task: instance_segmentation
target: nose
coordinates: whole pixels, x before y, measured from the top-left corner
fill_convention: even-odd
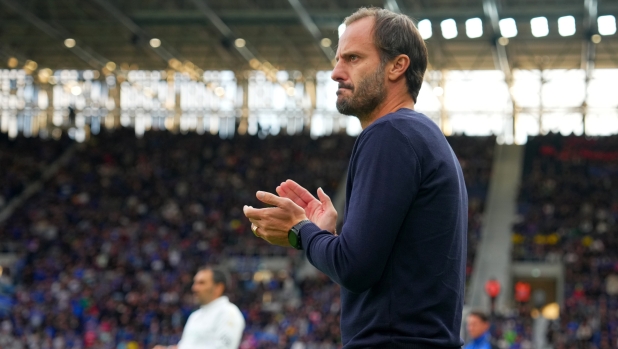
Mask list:
[[[347,74],[344,69],[342,62],[342,60],[338,60],[331,74],[331,79],[337,82],[343,82],[347,80]]]

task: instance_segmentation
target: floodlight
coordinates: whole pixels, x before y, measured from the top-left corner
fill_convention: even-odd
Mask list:
[[[466,33],[469,38],[477,38],[482,36],[483,34],[483,24],[481,19],[479,18],[471,18],[466,21]]]
[[[604,35],[611,35],[615,34],[617,30],[615,17],[612,15],[607,15],[603,16],[599,16],[597,20],[599,34]]]
[[[561,36],[571,36],[575,34],[576,30],[575,18],[572,16],[563,16],[565,17],[560,17],[558,20],[558,26],[559,32]]]
[[[441,22],[441,26],[442,34],[445,39],[451,39],[457,37],[458,34],[457,27],[456,23],[454,19],[446,19]]]
[[[150,46],[154,48],[157,48],[161,46],[161,40],[157,38],[152,38],[149,43],[150,43]]]
[[[65,39],[64,43],[67,48],[72,48],[76,45],[76,41],[75,40],[71,38],[66,38],[68,39]]]
[[[499,21],[499,25],[501,34],[503,37],[510,38],[517,36],[518,33],[516,23],[514,19],[512,18],[506,18]]]
[[[537,18],[532,18],[530,22],[531,26],[532,35],[536,37],[543,37],[548,35],[549,31],[548,25],[548,21],[546,17],[535,17]]]
[[[431,38],[433,33],[432,32],[432,28],[431,21],[427,19],[419,21],[418,24],[418,29],[421,35],[421,37],[425,40]]]
[[[240,48],[245,47],[246,43],[246,41],[245,40],[241,38],[237,38],[234,43],[236,47]]]

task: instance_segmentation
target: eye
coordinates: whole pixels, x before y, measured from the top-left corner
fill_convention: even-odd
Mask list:
[[[350,55],[349,57],[349,61],[351,62],[355,62],[354,61],[358,60],[358,56],[354,55]]]

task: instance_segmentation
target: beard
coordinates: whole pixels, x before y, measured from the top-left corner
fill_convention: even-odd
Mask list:
[[[353,94],[349,98],[342,95],[338,96],[336,104],[337,109],[341,114],[355,116],[361,121],[369,118],[371,113],[384,101],[386,94],[384,83],[384,65],[381,63],[377,70],[358,82],[356,86],[349,84],[339,83],[339,88],[346,88],[351,90]]]

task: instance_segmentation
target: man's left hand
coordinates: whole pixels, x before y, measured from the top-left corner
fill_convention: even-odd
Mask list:
[[[243,211],[245,215],[251,222],[253,226],[254,233],[268,242],[274,245],[289,247],[288,234],[291,228],[303,220],[307,219],[304,209],[299,206],[291,200],[287,198],[282,198],[270,193],[258,191],[255,196],[261,201],[275,207],[270,207],[258,209],[248,206],[244,206]]]

